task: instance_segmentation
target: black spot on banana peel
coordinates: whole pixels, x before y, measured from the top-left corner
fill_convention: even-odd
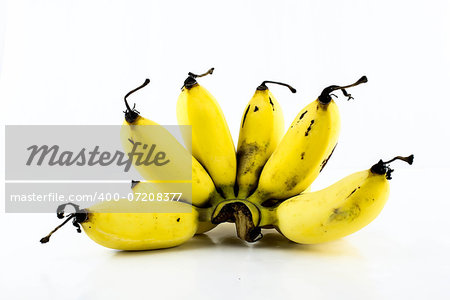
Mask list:
[[[311,122],[305,133],[305,136],[308,136],[310,131],[311,131],[312,127],[313,123],[314,125],[315,120],[311,120]]]
[[[236,156],[237,162],[240,167],[237,172],[237,176],[242,176],[249,173],[251,174],[254,173],[258,179],[260,175],[265,164],[258,164],[255,160],[255,155],[258,155],[259,153],[267,151],[268,147],[270,146],[269,143],[261,144],[254,142],[248,143],[244,140],[238,149]],[[245,186],[248,190],[249,195],[253,193],[257,189],[257,184],[245,184]],[[236,181],[236,195],[238,195],[238,181]],[[240,187],[244,187],[244,185]]]
[[[336,144],[333,149],[329,156],[321,163],[321,167],[319,173],[322,172],[323,168],[324,168],[334,152],[336,148],[337,144]]]
[[[269,97],[269,101],[272,107],[273,111],[275,110],[274,104],[271,98],[272,97]]]
[[[299,120],[302,120],[305,115],[306,115],[308,111],[307,110],[301,114],[299,118]]]
[[[255,105],[254,111],[252,112],[257,112],[259,110],[258,106]]]
[[[285,183],[286,187],[286,191],[290,191],[291,190],[297,185],[298,181],[298,176],[296,175],[288,179]]]
[[[355,193],[357,189],[354,189],[349,195],[347,198],[348,198]]]
[[[236,156],[238,164],[243,165],[247,167],[243,170],[240,171],[244,174],[249,172],[255,164],[254,159],[254,155],[259,152],[261,148],[259,144],[255,142],[249,143],[244,142],[241,147],[241,150],[237,152]],[[266,144],[265,149],[269,146]]]
[[[244,124],[248,113],[250,108],[250,106],[249,104],[244,114],[244,115],[242,123],[242,129],[244,126]]]
[[[298,124],[308,112],[307,109],[306,111],[302,113],[296,122],[296,124]],[[290,128],[292,128],[295,126],[291,125]]]

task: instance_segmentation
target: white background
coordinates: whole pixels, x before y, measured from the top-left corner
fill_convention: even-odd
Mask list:
[[[344,96],[338,99],[342,120],[342,132],[335,154],[313,187],[324,187],[352,172],[368,168],[379,159],[414,153],[417,159],[412,167],[398,163],[391,182],[391,199],[378,219],[358,233],[336,242],[314,246],[295,245],[274,232],[268,232],[262,241],[251,246],[236,239],[232,225],[225,225],[174,249],[135,253],[116,252],[97,245],[69,225],[57,233],[49,244],[41,245],[37,241],[59,222],[53,214],[27,215],[0,213],[1,259],[0,297],[6,299],[33,299],[166,298],[290,298],[294,299],[367,298],[448,299],[450,278],[449,203],[448,185],[450,166],[449,155],[450,11],[450,1],[195,1],[68,1],[16,0],[0,3],[0,91],[2,124],[121,124],[123,117],[123,95],[149,77],[152,84],[131,98],[143,115],[162,124],[176,124],[176,101],[187,72],[202,72],[215,66],[215,74],[201,79],[201,83],[216,96],[227,118],[233,137],[237,141],[240,119],[246,104],[262,80],[277,80],[292,84],[300,91],[294,95],[281,86],[270,87],[283,107],[286,123],[290,123],[303,106],[316,98],[324,87],[333,84],[348,84],[366,74],[370,83],[349,90],[356,99],[346,103]]]

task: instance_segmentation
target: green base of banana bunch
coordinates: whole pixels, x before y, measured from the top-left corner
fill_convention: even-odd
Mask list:
[[[62,204],[58,209],[57,216],[66,220],[48,235],[41,239],[42,244],[48,242],[55,231],[71,220],[80,233],[82,229],[90,238],[99,244],[109,248],[124,250],[144,250],[166,248],[182,244],[197,234],[204,233],[225,222],[235,222],[237,237],[248,242],[255,242],[263,237],[261,228],[275,228],[290,241],[303,244],[315,244],[334,240],[356,232],[374,220],[381,211],[388,198],[392,170],[388,164],[398,159],[412,164],[413,156],[398,156],[388,161],[381,160],[368,169],[350,175],[322,190],[310,192],[309,188],[328,162],[336,146],[340,129],[340,115],[332,93],[340,90],[350,101],[352,97],[345,89],[367,82],[365,75],[354,83],[346,86],[333,85],[324,89],[321,94],[298,113],[285,133],[284,120],[279,102],[267,87],[268,83],[284,86],[294,93],[295,89],[284,83],[269,81],[262,82],[245,108],[240,125],[239,139],[236,150],[222,110],[213,96],[197,82],[197,78],[214,73],[212,69],[202,75],[189,73],[177,102],[177,117],[179,125],[190,125],[192,129],[192,147],[188,151],[169,133],[163,129],[159,130],[158,144],[162,149],[166,149],[168,157],[181,157],[192,161],[192,177],[190,198],[164,203],[164,209],[174,209],[168,212],[144,212],[145,208],[142,203],[126,199],[113,203],[102,203],[83,209],[74,204]],[[155,143],[155,136],[150,136],[140,129],[146,126],[160,126],[155,122],[143,117],[127,103],[127,96],[149,84],[148,78],[144,84],[128,93],[124,98],[126,109],[121,138],[124,149],[129,154],[135,142],[151,145]],[[144,179],[155,178],[161,170],[140,165],[132,162]],[[154,193],[152,185],[134,182],[132,187],[133,193]],[[168,177],[183,170],[174,162],[166,168]],[[65,215],[66,205],[74,207],[76,212]],[[164,189],[159,185],[155,189]]]

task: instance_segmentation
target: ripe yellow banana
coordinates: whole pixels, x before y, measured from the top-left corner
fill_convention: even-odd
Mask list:
[[[219,105],[213,96],[204,88],[198,84],[195,78],[207,75],[212,73],[214,69],[210,69],[207,73],[200,75],[189,73],[189,77],[185,81],[180,95],[177,102],[177,118],[180,125],[192,125],[192,154],[205,168],[211,177],[216,187],[220,194],[227,198],[234,198],[234,187],[236,175],[236,156],[234,144],[226,121],[222,111]]]
[[[273,83],[282,85],[288,87],[294,94],[296,90],[287,84],[270,81],[264,81],[256,90],[245,110],[241,122],[237,152],[237,174],[238,198],[245,199],[256,188],[261,171],[266,162],[279,143],[284,133],[284,120],[282,111],[278,102],[265,83]]]
[[[147,212],[136,213],[135,211],[146,211],[148,203],[137,201],[130,201],[127,199],[121,199],[120,201],[102,202],[87,209],[79,209],[77,205],[69,203],[75,207],[76,212],[69,215],[63,223],[57,227],[48,235],[41,239],[41,243],[45,243],[49,241],[51,235],[66,223],[72,219],[79,232],[81,232],[80,225],[88,236],[97,243],[103,246],[114,249],[123,250],[147,250],[174,247],[183,243],[190,239],[196,232],[198,225],[198,213],[191,205],[181,202],[172,201],[155,204],[164,205],[164,211],[155,213]],[[58,218],[64,218],[64,209],[67,204],[64,204],[58,208]]]
[[[121,128],[120,136],[123,148],[127,154],[138,153],[142,153],[142,155],[132,155],[132,159],[133,165],[146,180],[176,180],[191,178],[191,155],[166,128],[153,121],[140,116],[138,110],[130,108],[127,101],[127,97],[136,91],[146,86],[149,82],[148,78],[141,86],[133,90],[126,95],[124,99],[126,105],[125,118],[124,122]],[[158,163],[153,162],[155,156],[159,157]],[[149,155],[153,149],[153,157]]]
[[[218,197],[209,175],[205,173],[208,177],[208,178],[202,181],[202,178],[197,178],[195,175],[193,170],[193,177],[192,192],[189,186],[182,182],[161,183],[159,182],[146,182],[132,181],[132,190],[136,198],[148,197],[152,193],[172,193],[176,192],[181,193],[181,201],[191,203],[196,207],[206,206],[210,204],[209,200]],[[211,218],[206,217],[199,220],[198,227],[196,233],[197,234],[205,233],[218,225],[211,223]],[[211,181],[212,191],[209,186],[205,186],[205,183],[208,183]]]
[[[141,116],[135,109],[131,109],[128,104],[126,99],[130,94],[147,85],[149,81],[146,80],[143,85],[125,95],[125,102],[127,109],[125,113],[125,120],[121,130],[121,139],[123,147],[127,153],[131,153],[136,143],[141,143],[141,145],[156,145],[158,149],[162,149],[170,161],[168,164],[161,166],[148,166],[141,164],[136,164],[137,157],[133,157],[133,164],[143,177],[148,180],[159,180],[172,181],[178,178],[187,178],[192,176],[192,190],[166,191],[163,192],[180,192],[187,197],[183,199],[198,207],[206,206],[211,198],[218,196],[213,182],[209,175],[203,167],[177,140],[167,129],[155,122]],[[191,164],[193,168],[186,168],[187,164]],[[186,185],[179,184],[179,187],[186,188]],[[192,172],[192,175],[187,173]]]
[[[220,198],[216,190],[213,182],[210,176],[199,162],[193,157],[192,158],[192,196],[191,203],[198,207],[203,207],[208,205],[212,199],[216,198]]]
[[[168,181],[160,182],[162,181],[146,182],[143,184],[137,184],[133,190],[142,194],[146,194],[148,190],[147,185],[148,184],[152,183],[157,186],[159,191],[165,193],[181,193],[183,200],[197,207],[204,207],[210,205],[210,201],[213,199],[220,199],[220,195],[216,192],[214,184],[210,177],[198,161],[192,156],[192,184],[188,187],[185,183],[189,181],[172,181],[172,185],[167,184]]]
[[[392,171],[387,164],[397,159],[405,161],[412,165],[413,155],[406,157],[398,157],[386,162],[380,161],[370,169],[355,173],[320,191],[299,195],[282,202],[277,208],[272,209],[275,214],[273,223],[285,237],[293,241],[304,244],[312,244],[330,241],[352,234],[367,225],[377,217],[387,201],[389,192],[389,181]]]
[[[325,88],[319,97],[303,109],[297,116],[262,170],[257,189],[249,200],[260,204],[269,199],[285,199],[301,193],[310,186],[328,161],[337,143],[340,127],[340,118],[337,106],[329,94],[336,90],[342,90],[345,96],[351,98],[351,95],[346,92],[345,88],[351,87],[367,81],[367,77],[363,76],[353,84],[345,86],[332,86]]]

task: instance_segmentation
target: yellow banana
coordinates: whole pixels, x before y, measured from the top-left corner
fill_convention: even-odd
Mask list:
[[[172,181],[171,185],[167,184],[170,181],[165,181],[145,182],[145,184],[137,184],[133,191],[144,194],[148,191],[147,184],[152,183],[157,186],[160,192],[169,193],[181,193],[183,200],[197,207],[204,207],[210,205],[210,200],[220,198],[220,195],[216,192],[214,184],[209,176],[199,162],[192,156],[192,184],[188,186],[185,183],[189,181]]]
[[[81,232],[80,225],[88,236],[97,243],[108,248],[123,250],[147,250],[174,247],[183,243],[190,239],[196,232],[198,225],[198,213],[193,207],[185,203],[172,201],[153,204],[163,206],[160,212],[142,212],[138,213],[135,211],[144,211],[148,208],[146,202],[136,201],[130,201],[127,199],[120,199],[120,201],[102,202],[86,209],[79,209],[78,205],[70,203],[77,211],[67,216],[66,220],[48,235],[40,240],[42,244],[48,242],[52,234],[70,220],[72,219],[79,232]],[[64,218],[64,209],[67,204],[63,204],[58,209],[58,218]]]
[[[192,204],[197,207],[201,207],[210,204],[209,200],[217,196],[213,185],[209,175],[205,173],[208,177],[207,179],[203,180],[194,176],[195,173],[193,169],[193,177],[192,192],[189,186],[182,182],[161,183],[132,181],[132,189],[135,197],[147,197],[151,193],[172,193],[177,192],[182,194],[181,197],[182,201]],[[199,221],[196,234],[204,233],[212,229],[218,225],[212,224],[210,218],[206,218]],[[212,188],[209,186],[209,182],[211,182]],[[208,186],[204,186],[206,182]]]
[[[289,199],[281,203],[278,207],[273,209],[274,214],[273,221],[264,221],[275,225],[284,236],[293,241],[304,244],[312,244],[330,241],[352,234],[367,225],[377,217],[387,201],[389,192],[389,181],[392,171],[387,164],[397,159],[405,161],[412,165],[413,155],[406,157],[398,157],[386,162],[380,161],[370,169],[355,173],[320,191],[300,195]]]
[[[285,199],[303,192],[314,181],[329,159],[337,143],[340,127],[340,117],[336,103],[332,100],[330,94],[336,90],[342,90],[345,96],[351,98],[351,95],[346,92],[345,88],[351,87],[367,81],[367,77],[363,76],[356,83],[346,86],[332,86],[325,88],[319,97],[303,109],[297,116],[262,170],[257,189],[249,200],[256,203],[261,203],[269,199]]]
[[[266,162],[282,138],[284,131],[284,120],[282,111],[278,102],[265,83],[273,83],[282,85],[288,87],[294,94],[296,90],[287,84],[270,81],[264,81],[256,90],[245,110],[241,122],[237,152],[237,172],[238,198],[244,199],[256,188],[261,171]]]
[[[150,166],[135,163],[138,158],[133,156],[133,164],[143,177],[148,180],[157,180],[172,181],[181,178],[192,178],[192,189],[186,189],[186,185],[181,184],[177,186],[185,190],[174,191],[163,191],[166,192],[180,192],[186,196],[185,201],[189,202],[198,207],[206,206],[212,197],[218,196],[213,182],[209,175],[203,167],[177,140],[167,129],[155,122],[141,116],[135,109],[131,109],[128,104],[126,99],[130,94],[147,85],[149,81],[146,80],[143,85],[125,95],[125,102],[127,109],[125,113],[125,120],[121,130],[121,139],[123,147],[127,153],[131,153],[138,142],[142,145],[155,145],[166,153],[167,158],[170,159],[170,163],[162,166]],[[190,168],[185,168],[189,164],[193,166]]]
[[[191,203],[198,207],[203,207],[208,205],[211,199],[219,197],[217,193],[213,182],[210,176],[199,162],[193,157],[192,158],[192,196]]]
[[[127,97],[136,91],[146,86],[149,82],[148,78],[144,84],[128,93],[124,99],[127,108],[125,112],[125,120],[121,129],[120,136],[123,148],[131,157],[133,165],[146,180],[189,180],[191,177],[191,155],[166,128],[153,121],[140,116],[138,110],[130,108],[127,101]]]
[[[207,73],[200,75],[189,73],[189,77],[185,81],[180,95],[177,102],[177,118],[180,125],[192,125],[192,154],[205,168],[211,177],[216,187],[220,194],[227,198],[234,198],[234,187],[236,175],[236,156],[234,144],[226,121],[222,111],[219,105],[213,96],[204,88],[198,84],[195,78],[207,75],[212,73],[214,69],[210,69]]]

